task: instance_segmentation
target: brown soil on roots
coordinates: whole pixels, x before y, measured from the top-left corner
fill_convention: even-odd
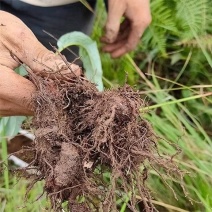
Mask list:
[[[34,154],[34,159],[26,169],[35,169],[27,176],[33,177],[33,181],[31,187],[39,180],[45,180],[45,185],[44,190],[51,201],[52,208],[56,211],[61,211],[62,203],[68,200],[68,210],[81,212],[86,211],[105,211],[109,212],[118,211],[118,206],[115,199],[123,199],[123,203],[129,197],[127,205],[130,211],[137,211],[136,206],[138,202],[137,195],[141,198],[146,211],[155,211],[154,207],[151,201],[150,193],[145,184],[148,174],[148,166],[156,170],[162,169],[165,174],[181,174],[176,165],[172,163],[171,159],[164,158],[159,155],[157,149],[156,138],[149,123],[140,116],[139,109],[143,107],[144,103],[139,94],[127,85],[121,88],[110,90],[103,92],[98,92],[94,85],[82,78],[76,78],[68,82],[61,80],[51,80],[37,76],[32,78],[37,87],[38,91],[34,99],[36,110],[32,125],[35,130],[36,137],[33,148]]]

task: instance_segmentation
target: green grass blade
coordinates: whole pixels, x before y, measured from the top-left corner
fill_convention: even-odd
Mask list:
[[[9,173],[7,165],[8,167],[8,160],[7,145],[7,141],[5,135],[5,130],[3,129],[0,133],[1,142],[2,152],[2,160],[3,160],[6,167],[5,167],[3,172],[4,178],[4,184],[6,189],[9,189]]]
[[[192,100],[208,96],[211,96],[212,94],[212,92],[209,93],[203,94],[202,94],[189,97],[179,99],[171,101],[165,102],[150,106],[145,107],[140,109],[140,111],[150,110],[153,109],[168,105],[175,104],[188,101],[191,100]]]
[[[94,11],[92,7],[90,5],[86,0],[80,0],[81,3],[88,9],[93,13],[94,13]]]

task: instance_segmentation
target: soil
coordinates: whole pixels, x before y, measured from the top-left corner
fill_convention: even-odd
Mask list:
[[[27,178],[32,179],[31,188],[37,181],[44,180],[45,183],[44,191],[50,200],[53,210],[57,211],[61,211],[63,202],[68,201],[68,210],[73,212],[76,211],[99,211],[110,212],[119,210],[119,205],[116,204],[116,200],[129,198],[127,206],[130,211],[137,211],[136,206],[138,202],[136,195],[139,195],[142,199],[142,203],[146,211],[155,211],[154,205],[151,202],[151,194],[146,185],[149,167],[155,169],[160,175],[161,168],[166,175],[182,175],[181,171],[177,167],[170,158],[164,158],[159,155],[156,142],[157,138],[154,133],[151,126],[142,116],[139,109],[146,106],[144,102],[140,97],[139,92],[135,91],[128,85],[115,89],[98,92],[95,86],[82,77],[76,77],[69,81],[63,80],[53,80],[36,76],[31,76],[32,80],[37,87],[37,92],[34,97],[35,111],[35,115],[32,124],[36,137],[32,147],[25,149],[25,151],[31,151],[34,155],[34,159],[27,168],[22,170]],[[37,172],[27,172],[32,166]]]
[[[26,153],[22,151],[23,146],[26,150],[26,147],[31,147],[33,144],[32,140],[24,136],[25,135],[18,134],[18,135],[8,141],[7,144],[8,153],[11,154],[15,153],[17,157],[23,160],[28,163],[30,163],[33,159],[34,158],[29,156],[31,155],[27,154],[24,154]]]

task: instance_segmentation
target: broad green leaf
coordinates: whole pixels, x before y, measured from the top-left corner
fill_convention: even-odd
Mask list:
[[[0,118],[0,133],[4,132],[4,135],[8,137],[12,137],[16,135],[20,129],[21,125],[25,118],[24,116],[13,116],[11,117],[6,117]]]
[[[85,75],[87,78],[89,80],[95,84],[96,84],[99,91],[103,91],[102,72],[102,66],[100,57],[96,42],[94,41],[88,36],[81,32],[72,32],[64,35],[60,37],[57,43],[59,50],[60,51],[61,51],[70,46],[79,46],[80,50],[79,53],[85,69]]]
[[[20,129],[22,123],[25,119],[25,117],[23,116],[14,116],[10,117],[0,117],[0,134],[5,136],[8,137],[12,137],[16,135]],[[27,72],[24,66],[20,66],[14,70],[16,73],[22,76],[23,76],[27,75]]]

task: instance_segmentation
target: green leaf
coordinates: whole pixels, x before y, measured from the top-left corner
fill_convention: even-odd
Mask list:
[[[22,65],[20,66],[14,70],[16,73],[22,76],[24,76],[28,74],[24,66]]]
[[[200,35],[205,34],[207,24],[207,19],[209,19],[209,17],[207,13],[207,9],[209,6],[208,0],[175,0],[177,7],[176,14],[176,18],[180,20],[182,29],[180,37],[184,38],[190,39],[194,38],[193,32],[194,32],[200,36]]]
[[[74,45],[79,46],[80,49],[79,54],[83,63],[85,70],[86,70],[85,75],[87,79],[96,84],[99,91],[103,91],[102,72],[102,66],[100,57],[96,42],[94,41],[88,36],[81,32],[72,32],[64,35],[60,37],[57,43],[59,49],[57,50],[61,51],[70,46]]]
[[[11,117],[0,117],[0,134],[6,137],[12,137],[16,135],[20,129],[22,123],[25,119],[25,117],[23,116],[13,116]],[[27,74],[27,72],[24,66],[20,66],[14,70],[16,73],[22,76],[28,75]]]
[[[21,125],[25,118],[24,116],[13,116],[11,117],[6,117],[0,118],[0,133],[4,132],[4,136],[11,137],[15,136],[18,132],[20,129]]]

